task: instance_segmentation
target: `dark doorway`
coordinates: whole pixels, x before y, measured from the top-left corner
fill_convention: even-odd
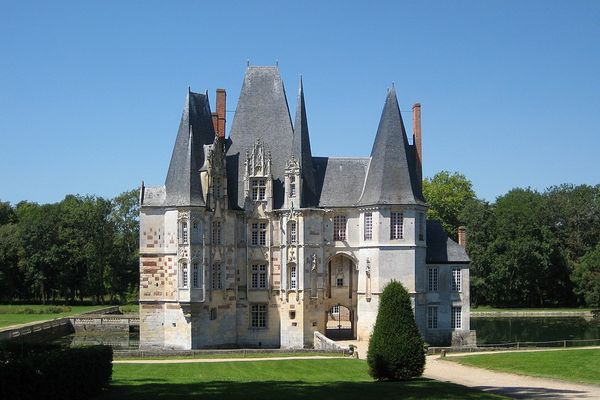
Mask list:
[[[352,311],[348,308],[339,304],[331,307],[327,314],[326,329],[326,336],[333,340],[349,340],[353,339],[353,318]]]

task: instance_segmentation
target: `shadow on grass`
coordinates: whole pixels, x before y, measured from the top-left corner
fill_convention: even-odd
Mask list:
[[[128,380],[133,385],[114,384],[97,399],[204,399],[213,400],[242,399],[246,400],[257,398],[262,400],[279,399],[309,399],[313,400],[324,399],[330,400],[339,399],[347,400],[384,399],[497,399],[501,397],[466,388],[462,386],[422,378],[404,382],[342,382],[312,383],[300,381],[267,381],[245,382],[219,381],[177,384],[157,383],[142,383],[146,380]]]
[[[538,399],[563,399],[584,398],[588,398],[585,392],[576,390],[560,389],[553,389],[541,387],[502,387],[502,388],[491,386],[481,386],[475,388],[484,391],[489,391],[513,398],[518,399],[529,399],[533,398]]]

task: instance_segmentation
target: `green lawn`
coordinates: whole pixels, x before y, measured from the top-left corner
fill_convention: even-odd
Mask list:
[[[232,399],[309,399],[313,400],[324,399],[332,400],[375,399],[504,399],[501,397],[476,391],[457,385],[424,379],[418,379],[406,382],[375,382],[368,376],[366,361],[351,359],[333,359],[329,360],[303,360],[173,364],[113,364],[113,384],[99,399],[201,399],[227,400]]]
[[[600,384],[600,349],[579,349],[575,350],[541,351],[537,352],[519,352],[503,353],[457,357],[448,357],[447,360],[458,362],[465,365],[519,374],[566,380],[570,381]]]
[[[245,353],[241,351],[235,351],[230,353],[216,353],[184,355],[174,355],[135,357],[120,357],[116,354],[114,358],[116,360],[152,360],[185,359],[215,359],[238,358],[262,358],[285,357],[312,357],[316,356],[327,357],[346,357],[342,352],[289,352],[251,353],[253,352]]]
[[[36,313],[47,309],[53,306],[43,305],[0,305],[0,328],[12,325],[15,325],[38,321],[48,320],[58,318],[75,315],[82,313],[108,307],[100,305],[92,306],[69,306],[70,310],[66,312],[54,313],[48,312],[42,313]],[[24,309],[30,309],[36,312],[31,314],[23,313]]]

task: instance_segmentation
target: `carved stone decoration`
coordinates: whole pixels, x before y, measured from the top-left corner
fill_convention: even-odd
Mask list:
[[[370,279],[371,273],[371,262],[369,258],[367,257],[366,261],[366,265],[365,272],[368,278],[369,277]]]
[[[185,220],[189,220],[190,218],[190,211],[178,211],[178,221]]]
[[[317,271],[317,269],[318,261],[317,256],[314,252],[311,258],[311,271]]]
[[[181,260],[181,258],[186,258],[189,256],[188,249],[187,247],[179,247],[178,252],[178,256]]]
[[[271,155],[270,153],[259,137],[254,144],[251,151],[247,150],[245,154],[244,171],[244,180],[247,180],[251,177],[270,177],[271,173]]]

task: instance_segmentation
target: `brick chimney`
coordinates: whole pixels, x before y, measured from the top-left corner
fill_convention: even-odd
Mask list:
[[[217,89],[216,92],[217,126],[216,131],[219,136],[223,138],[225,137],[226,119],[226,93],[225,89]],[[213,124],[214,122],[214,116],[213,118]]]
[[[467,238],[467,231],[466,227],[462,226],[458,227],[458,244],[464,248],[465,246],[466,248]]]
[[[416,169],[418,181],[421,182],[422,180],[422,147],[421,124],[421,107],[420,103],[415,103],[412,108],[413,110],[413,143],[416,149]]]

